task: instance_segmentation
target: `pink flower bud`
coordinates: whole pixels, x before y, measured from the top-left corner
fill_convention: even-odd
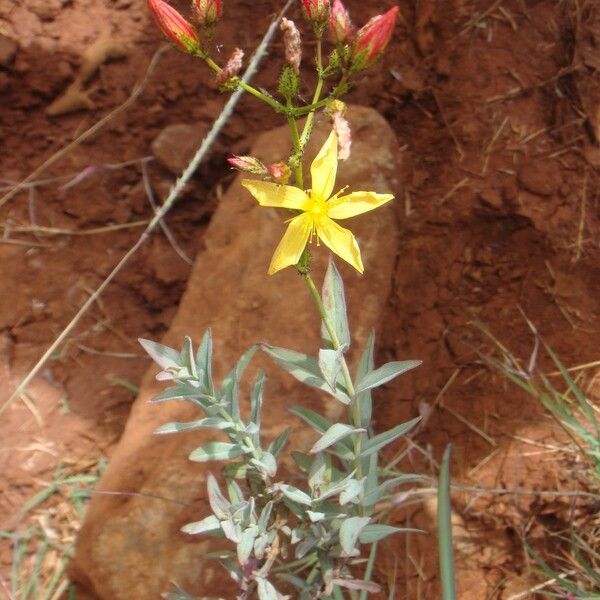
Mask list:
[[[222,16],[222,0],[193,0],[192,3],[193,8],[196,18],[200,25],[207,27],[214,25]]]
[[[184,51],[191,53],[197,52],[200,48],[200,41],[196,32],[192,26],[185,19],[181,14],[163,0],[147,0],[149,9],[157,24],[167,38]]]
[[[263,163],[256,158],[251,156],[238,156],[234,155],[226,159],[232,167],[240,171],[256,175],[264,176],[268,175],[267,169]]]
[[[299,72],[302,54],[301,41],[300,34],[294,22],[284,17],[281,22],[280,28],[284,34],[284,46],[286,59],[288,63],[298,75]]]
[[[353,63],[364,61],[363,66],[367,66],[382,54],[392,35],[399,10],[399,7],[394,7],[384,14],[373,17],[357,33],[353,54]]]
[[[286,184],[289,180],[291,173],[290,167],[284,162],[277,162],[279,163],[272,164],[267,167],[268,173],[274,182],[280,184]]]
[[[240,48],[236,48],[221,71],[216,75],[216,81],[219,86],[223,86],[230,79],[237,76],[242,67],[242,61],[244,53]]]
[[[334,0],[329,17],[328,26],[331,39],[335,43],[343,43],[349,38],[352,33],[353,29],[349,14],[341,0]]]
[[[308,20],[314,23],[325,23],[329,17],[330,5],[330,0],[301,0],[305,16]]]
[[[351,131],[348,121],[345,118],[342,111],[338,111],[332,114],[333,123],[333,127],[338,139],[338,160],[342,161],[348,159],[350,155],[352,142]]]

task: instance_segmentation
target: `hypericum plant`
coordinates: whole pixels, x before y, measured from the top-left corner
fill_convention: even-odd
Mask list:
[[[266,166],[253,156],[234,156],[228,160],[234,168],[257,177],[241,182],[261,205],[294,211],[268,270],[270,275],[286,267],[296,266],[321,317],[322,348],[317,357],[260,343],[248,350],[218,387],[212,377],[212,338],[207,330],[195,354],[188,337],[180,351],[143,339],[140,343],[163,370],[156,377],[174,384],[153,400],[157,402],[180,398],[193,402],[205,416],[187,423],[168,423],[156,431],[162,434],[205,428],[219,430],[229,441],[213,441],[191,452],[190,459],[198,462],[228,460],[224,468],[225,490],[211,473],[206,484],[212,514],[183,528],[186,533],[222,536],[230,540],[236,549],[218,557],[239,586],[238,599],[276,600],[284,597],[276,587],[294,586],[300,599],[364,597],[380,588],[359,567],[369,546],[401,529],[377,521],[376,504],[400,484],[416,478],[412,475],[384,476],[379,466],[379,451],[412,429],[418,418],[375,435],[372,429],[372,390],[420,364],[416,361],[393,362],[374,368],[374,335],[370,336],[354,374],[345,358],[351,342],[342,277],[331,259],[320,294],[311,276],[310,243],[315,237],[362,274],[364,268],[356,238],[336,222],[365,213],[393,199],[393,195],[364,191],[334,191],[338,160],[350,155],[351,131],[343,115],[345,107],[338,98],[348,90],[354,75],[372,64],[382,53],[392,34],[398,8],[373,18],[356,32],[341,0],[302,0],[302,9],[316,37],[317,86],[309,105],[299,103],[302,48],[299,31],[292,20],[281,19],[286,58],[275,95],[255,88],[238,78],[244,53],[237,48],[222,68],[211,58],[207,41],[213,38],[215,25],[222,14],[221,0],[193,0],[197,29],[163,0],[147,0],[160,29],[177,47],[205,61],[216,74],[217,84],[224,90],[244,89],[284,116],[289,124],[294,152],[282,162]],[[280,479],[278,464],[289,435],[289,428],[269,442],[260,435],[265,375],[260,372],[251,392],[249,416],[240,409],[240,379],[258,347],[299,381],[320,390],[347,407],[347,421],[334,423],[310,409],[297,407],[290,410],[319,434],[309,453],[291,451],[301,477],[295,476],[293,486]],[[326,110],[332,119],[332,131],[310,167],[311,187],[304,186],[305,149],[317,110]],[[323,61],[323,42],[327,30],[333,47],[325,65]],[[297,120],[306,116],[302,129]],[[328,79],[334,83],[325,91]]]

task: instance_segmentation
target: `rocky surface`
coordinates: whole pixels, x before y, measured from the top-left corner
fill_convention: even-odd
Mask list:
[[[144,378],[124,434],[97,489],[124,492],[131,495],[95,495],[79,537],[70,574],[90,593],[101,599],[157,598],[175,582],[191,593],[234,597],[225,574],[216,563],[202,560],[203,555],[216,547],[211,538],[189,538],[179,532],[181,525],[206,515],[205,479],[208,468],[218,472],[218,464],[200,465],[187,461],[188,452],[215,436],[196,432],[161,438],[151,435],[158,426],[171,420],[189,420],[198,416],[194,409],[181,402],[151,405],[147,402],[164,387],[153,379],[158,368],[151,366]],[[215,375],[221,378],[247,347],[259,340],[316,354],[319,346],[319,322],[300,277],[290,268],[270,278],[266,274],[268,263],[284,229],[282,212],[258,207],[250,195],[242,189],[237,178],[222,199],[205,237],[205,250],[198,255],[176,317],[162,342],[178,347],[186,334],[197,342],[207,327],[212,327],[215,344]],[[351,360],[357,356],[371,328],[379,323],[390,290],[397,250],[397,227],[392,205],[348,222],[359,240],[365,265],[364,277],[339,264],[344,276],[354,342]],[[354,132],[352,157],[340,166],[337,188],[349,185],[353,190],[399,191],[397,142],[391,129],[382,117],[369,108],[353,108],[348,115]],[[291,445],[307,444],[305,430],[285,409],[294,404],[308,405],[335,418],[342,406],[296,384],[293,379],[260,356],[251,365],[249,378],[260,364],[268,373],[263,423],[265,437],[274,436],[286,426],[294,426]],[[253,153],[266,162],[278,161],[289,153],[288,129],[283,127],[258,137]],[[324,247],[314,248],[314,275],[320,280],[328,258]],[[329,125],[320,123],[315,131],[311,153],[323,143]]]

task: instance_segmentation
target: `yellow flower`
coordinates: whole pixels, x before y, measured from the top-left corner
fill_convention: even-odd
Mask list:
[[[336,133],[332,131],[311,166],[312,189],[305,191],[295,187],[254,180],[243,180],[242,184],[254,196],[261,206],[284,208],[301,211],[299,215],[291,219],[287,229],[273,256],[268,273],[272,274],[286,267],[297,264],[308,242],[314,235],[336,254],[349,263],[360,272],[364,271],[359,248],[352,232],[338,225],[333,219],[341,220],[365,213],[393,199],[393,195],[359,191],[340,196],[341,191],[331,197],[336,180],[338,143]]]

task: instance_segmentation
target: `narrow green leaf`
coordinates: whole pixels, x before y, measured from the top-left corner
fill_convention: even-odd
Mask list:
[[[291,432],[291,428],[288,427],[273,440],[269,446],[268,451],[277,459],[285,446]]]
[[[159,427],[153,432],[156,434],[168,434],[194,430],[205,428],[212,428],[220,430],[228,429],[234,427],[231,423],[219,417],[210,417],[188,422],[170,422]]]
[[[256,577],[257,584],[257,588],[258,596],[259,600],[278,600],[278,593],[275,587],[267,580],[261,577]]]
[[[347,579],[335,578],[331,580],[333,584],[352,590],[363,590],[370,593],[377,593],[381,591],[381,587],[374,582],[362,580],[352,579]]]
[[[423,361],[413,360],[407,361],[396,361],[390,362],[373,371],[368,372],[357,384],[355,390],[358,393],[383,385],[396,377],[422,364]]]
[[[256,424],[257,432],[251,436],[252,440],[255,445],[260,445],[260,438],[261,416],[263,399],[263,395],[265,379],[265,375],[264,371],[260,370],[252,391],[251,396],[250,419],[250,423]]]
[[[313,454],[319,453],[340,441],[341,440],[354,433],[364,432],[364,429],[356,429],[349,425],[341,423],[336,423],[331,426],[313,446],[309,452]]]
[[[361,381],[370,372],[374,370],[374,348],[375,336],[374,331],[371,331],[364,350],[358,365],[356,373],[356,380]],[[358,393],[356,399],[361,409],[361,425],[366,428],[370,427],[372,416],[372,398],[370,388]]]
[[[287,498],[294,502],[305,505],[309,506],[312,504],[312,500],[310,496],[301,490],[293,486],[287,484],[279,483],[275,487],[280,490],[284,495]]]
[[[138,340],[144,349],[150,356],[163,370],[170,369],[178,369],[182,367],[180,360],[180,354],[172,348],[143,338],[138,338]]]
[[[324,349],[320,349],[318,361],[319,368],[325,380],[330,387],[332,392],[336,392],[336,384],[342,369],[342,354],[340,350]]]
[[[331,257],[330,256],[328,267],[325,276],[322,291],[322,299],[325,310],[329,318],[333,325],[339,344],[346,349],[350,347],[351,340],[349,330],[343,280]],[[324,323],[321,324],[321,336],[333,348],[334,344]]]
[[[205,446],[195,449],[189,456],[189,460],[196,462],[205,462],[215,460],[235,459],[245,453],[239,445],[225,442],[208,442]]]
[[[193,350],[192,339],[187,335],[184,339],[184,342],[182,350],[180,354],[180,363],[183,367],[187,369],[192,379],[198,379],[198,372],[197,367],[194,356]]]
[[[293,414],[299,417],[319,433],[323,434],[333,425],[329,420],[310,409],[299,407],[292,407],[287,410]],[[339,444],[336,445],[336,449],[344,459],[353,459],[352,449],[352,445],[350,441],[346,439],[342,439]]]
[[[273,501],[271,500],[264,506],[259,517],[257,525],[258,529],[261,534],[266,532],[269,525],[269,521],[272,511],[273,505]]]
[[[364,528],[370,521],[370,517],[349,517],[343,521],[339,531],[339,539],[344,555],[349,556],[354,554],[356,544],[361,533]]]
[[[243,565],[248,559],[252,553],[254,545],[254,542],[258,534],[258,526],[252,525],[243,531],[240,541],[237,545],[236,550],[237,550],[238,562]]]
[[[211,515],[199,521],[185,524],[181,529],[182,532],[192,535],[201,534],[213,534],[222,533],[220,521],[215,515]]]
[[[253,346],[243,354],[234,368],[227,374],[222,383],[220,395],[225,401],[230,410],[230,413],[235,422],[240,419],[239,400],[239,384],[242,376],[251,359],[256,351],[256,346]]]
[[[270,356],[273,360],[294,377],[301,382],[331,394],[344,404],[350,404],[350,399],[345,390],[338,384],[334,392],[324,378],[316,359],[305,354],[290,350],[271,346],[264,344],[260,344],[263,351]]]
[[[439,546],[440,573],[442,588],[442,600],[456,600],[456,591],[454,558],[452,536],[451,510],[450,489],[450,462],[452,447],[449,443],[444,452],[440,473],[438,488],[438,524]]]
[[[203,388],[205,392],[211,395],[214,395],[214,386],[212,376],[212,334],[210,329],[207,329],[202,339],[196,355],[196,367],[198,372],[203,375]]]
[[[339,502],[341,506],[353,501],[363,492],[365,480],[367,478],[363,478],[359,480],[354,479],[350,479],[346,487],[339,497]]]
[[[421,530],[412,528],[400,528],[391,526],[384,524],[369,524],[360,532],[359,540],[361,544],[371,544],[398,532],[425,533]]]
[[[409,432],[422,418],[418,417],[410,421],[399,425],[387,431],[377,435],[370,439],[364,444],[361,456],[367,456],[374,452],[376,452],[383,447]]]
[[[200,390],[186,383],[182,383],[168,388],[150,400],[150,403],[156,403],[178,399],[194,401],[196,404],[200,404],[210,402],[215,402],[214,398],[201,392]]]
[[[370,506],[374,505],[389,492],[401,484],[409,482],[420,481],[424,479],[422,476],[413,474],[405,474],[387,480],[381,483],[382,484],[370,489],[365,493],[363,501],[365,506]],[[370,455],[375,457],[375,454]]]
[[[217,479],[210,473],[208,473],[207,480],[207,488],[209,503],[214,514],[217,518],[222,519],[228,518],[230,514],[231,504],[224,496],[221,491]]]
[[[269,477],[275,477],[277,470],[277,462],[274,456],[268,452],[263,451],[260,459],[253,458],[250,462],[259,469],[259,471]]]
[[[329,486],[321,491],[318,497],[318,501],[322,501],[326,499],[330,498],[343,492],[348,484],[354,477],[355,472],[353,471],[347,476],[341,480],[334,482]]]

